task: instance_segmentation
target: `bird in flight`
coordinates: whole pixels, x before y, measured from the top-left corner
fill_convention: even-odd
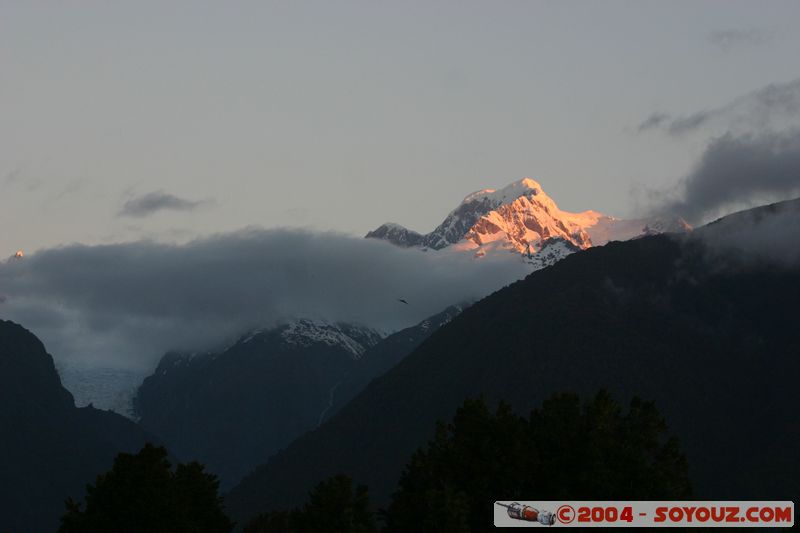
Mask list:
[[[405,299],[399,298],[398,297],[397,301],[402,303],[406,305],[408,305],[408,303]]]

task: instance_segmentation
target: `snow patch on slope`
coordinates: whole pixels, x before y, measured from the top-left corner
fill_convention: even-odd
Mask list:
[[[321,343],[331,346],[338,346],[343,348],[351,354],[354,359],[359,359],[366,349],[380,341],[381,337],[377,332],[371,329],[355,326],[347,326],[321,321],[303,319],[291,323],[284,327],[281,336],[284,343],[296,347],[307,347],[317,343]]]

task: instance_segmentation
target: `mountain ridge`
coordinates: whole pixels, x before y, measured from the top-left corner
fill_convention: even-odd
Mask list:
[[[453,306],[416,324],[385,336],[367,327],[318,320],[300,319],[250,331],[219,351],[190,353],[170,352],[164,355],[153,373],[144,380],[133,401],[142,427],[162,437],[170,450],[183,460],[199,460],[220,478],[223,487],[231,486],[252,469],[305,432],[313,429],[334,414],[374,378],[393,366],[431,334],[458,314],[467,304]]]
[[[601,245],[613,240],[625,240],[653,233],[690,231],[691,227],[680,217],[655,217],[631,220],[623,220],[592,210],[574,213],[561,210],[552,198],[545,193],[538,181],[530,178],[523,178],[500,189],[484,189],[468,194],[457,207],[448,214],[442,223],[429,233],[422,234],[395,223],[386,223],[367,233],[366,238],[382,239],[402,247],[418,247],[435,250],[452,247],[456,250],[475,253],[478,257],[500,250],[512,251],[529,258],[535,255],[552,239],[562,240],[578,249]]]
[[[170,450],[183,460],[199,460],[218,476],[223,487],[232,485],[253,467],[299,435],[316,426],[329,397],[329,392],[358,361],[365,351],[379,342],[383,336],[371,328],[307,319],[298,319],[266,328],[253,330],[220,351],[193,353],[170,352],[164,356],[153,373],[143,381],[134,399],[134,407],[142,427],[162,437]]]

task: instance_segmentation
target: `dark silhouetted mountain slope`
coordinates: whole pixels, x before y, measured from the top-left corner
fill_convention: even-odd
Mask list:
[[[371,380],[383,374],[393,367],[438,329],[452,320],[464,309],[467,305],[458,305],[449,307],[440,313],[434,315],[411,327],[406,328],[388,336],[366,352],[359,362],[345,378],[332,396],[330,408],[326,410],[320,422],[327,420],[367,386]]]
[[[422,322],[381,339],[373,330],[338,324],[325,324],[304,320],[247,335],[222,352],[190,355],[170,354],[163,359],[153,375],[147,378],[139,390],[136,403],[143,427],[163,437],[171,450],[183,459],[197,459],[222,478],[224,486],[231,486],[277,451],[336,412],[367,385],[371,379],[387,371],[437,329],[458,314],[462,308],[454,306]]]
[[[168,448],[183,460],[198,460],[219,476],[223,487],[228,487],[301,434],[316,427],[330,403],[331,394],[367,350],[382,339],[378,333],[368,328],[303,320],[248,334],[220,353],[188,354],[169,354],[163,358],[153,375],[145,380],[135,397],[135,407],[143,427],[163,438]]]
[[[37,338],[24,328],[12,322],[0,320],[0,531],[54,531],[64,510],[64,500],[69,496],[78,499],[83,497],[85,484],[110,467],[117,452],[138,450],[150,438],[136,424],[117,414],[88,407],[79,409],[75,407],[71,394],[62,386],[51,357]]]
[[[768,223],[776,213],[786,218],[778,227],[800,227],[800,200],[773,206],[708,226],[694,236],[658,235],[596,247],[577,253],[495,293],[462,312],[387,373],[379,377],[320,428],[301,437],[249,476],[226,497],[228,508],[240,522],[264,510],[285,508],[302,502],[311,486],[330,475],[344,473],[367,485],[379,505],[385,505],[410,454],[432,436],[436,419],[449,419],[464,398],[483,394],[491,401],[508,400],[519,413],[528,411],[559,390],[589,395],[604,387],[623,402],[635,395],[654,401],[686,451],[696,497],[708,499],[795,499],[800,493],[800,426],[798,374],[800,370],[800,269],[797,264],[746,259],[753,234],[765,229],[776,252],[797,248],[792,232],[776,233]]]

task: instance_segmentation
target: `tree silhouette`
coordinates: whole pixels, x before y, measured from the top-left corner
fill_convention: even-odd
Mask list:
[[[370,508],[367,487],[358,485],[354,491],[352,480],[345,475],[338,475],[323,481],[310,493],[308,502],[301,508],[288,512],[273,512],[260,515],[245,527],[245,533],[373,533],[377,531],[374,515]]]
[[[576,394],[555,395],[527,418],[513,414],[509,406],[502,402],[493,414],[482,398],[466,400],[450,424],[439,423],[433,440],[415,453],[403,473],[386,516],[387,531],[453,532],[493,530],[491,504],[498,498],[557,500],[602,499],[686,499],[691,494],[686,461],[675,440],[667,437],[667,426],[652,403],[634,399],[627,413],[605,392],[601,392],[583,406]]]
[[[136,533],[146,531],[150,533],[219,533],[232,531],[234,525],[223,512],[221,499],[218,495],[218,481],[215,476],[204,472],[204,467],[198,463],[179,464],[173,471],[167,457],[166,449],[148,444],[136,454],[121,453],[116,457],[112,470],[98,476],[94,485],[86,485],[85,508],[71,498],[66,501],[67,512],[62,516],[59,533]]]

